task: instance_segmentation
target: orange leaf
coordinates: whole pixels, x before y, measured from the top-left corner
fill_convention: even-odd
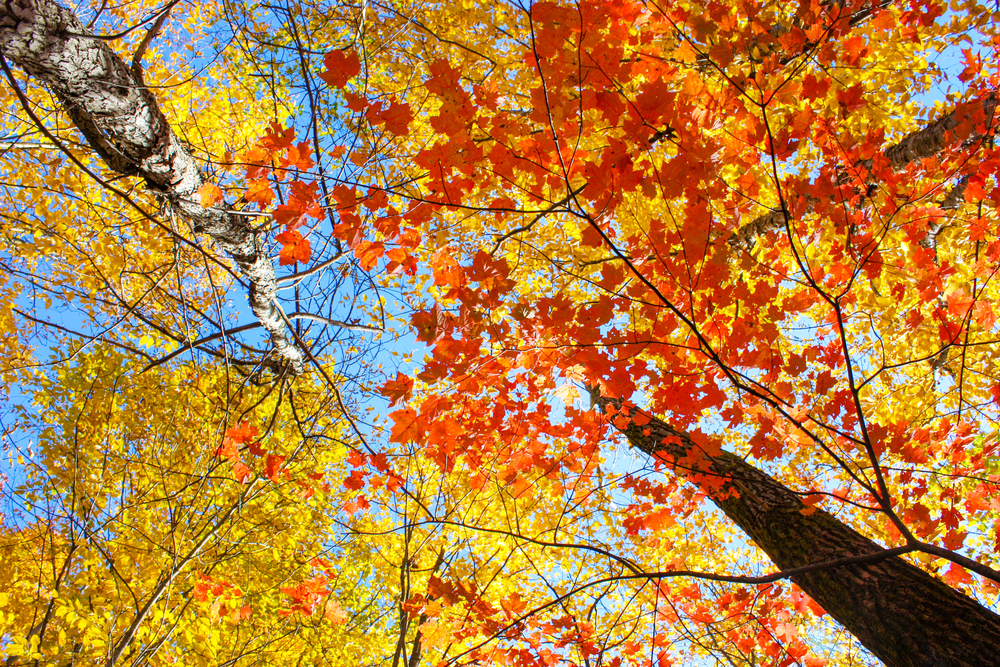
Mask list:
[[[380,114],[381,119],[385,122],[385,126],[388,131],[399,136],[403,136],[409,133],[409,124],[414,117],[409,104],[405,103],[393,103],[385,111]]]
[[[250,425],[245,419],[237,426],[226,430],[225,435],[233,440],[238,444],[246,444],[258,436],[258,429],[254,426]]]
[[[307,141],[303,141],[294,146],[289,147],[286,159],[284,161],[284,166],[289,167],[295,167],[303,171],[311,169],[315,164],[311,157],[311,150]]]
[[[944,576],[945,581],[952,586],[957,586],[961,584],[965,584],[968,585],[973,583],[973,580],[969,573],[962,567],[954,563],[952,563]]]
[[[286,457],[279,455],[269,454],[266,459],[264,474],[267,477],[273,482],[278,482],[277,476]]]
[[[241,462],[237,462],[233,467],[233,474],[235,479],[242,484],[246,482],[249,477],[251,472],[248,466]]]
[[[352,515],[363,509],[367,509],[371,506],[365,497],[362,493],[356,498],[345,503],[343,507],[344,511]]]
[[[330,599],[328,599],[325,606],[324,614],[324,618],[332,624],[335,625],[339,625],[344,623],[350,618],[337,601]]]
[[[327,53],[324,59],[326,70],[320,74],[321,78],[330,85],[337,88],[343,88],[349,80],[360,73],[361,69],[359,56],[355,50],[336,50]]]
[[[260,146],[272,152],[285,149],[291,146],[294,139],[294,130],[291,128],[284,129],[281,124],[272,121],[270,125],[270,131],[263,137],[259,143]]]
[[[197,191],[202,206],[207,207],[213,206],[224,198],[222,191],[217,185],[210,183],[206,183],[199,187]]]
[[[279,263],[282,265],[289,265],[298,262],[307,263],[311,256],[311,249],[309,241],[303,237],[297,230],[292,230],[283,232],[277,235],[276,240],[283,245],[279,253]]]
[[[238,462],[240,459],[237,447],[238,443],[231,438],[227,437],[223,439],[222,444],[217,447],[214,452],[215,455],[234,463]]]
[[[390,414],[394,422],[391,432],[391,441],[401,443],[418,440],[423,434],[425,429],[423,421],[415,410],[411,408],[396,411]]]
[[[379,388],[380,393],[391,400],[390,409],[394,409],[409,399],[412,392],[413,384],[414,380],[398,371],[395,379],[388,381]]]
[[[365,485],[365,473],[359,469],[355,469],[343,482],[344,487],[350,490],[361,490]]]
[[[250,181],[247,191],[244,195],[244,199],[251,203],[255,203],[262,209],[266,208],[274,201],[275,197],[268,180],[264,178]]]

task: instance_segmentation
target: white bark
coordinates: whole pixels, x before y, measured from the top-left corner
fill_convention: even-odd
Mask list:
[[[219,208],[201,206],[197,191],[204,181],[197,162],[178,140],[151,93],[143,85],[140,71],[131,69],[103,41],[92,36],[72,12],[50,0],[3,0],[0,4],[0,53],[44,85],[62,104],[72,121],[111,169],[123,174],[139,176],[169,201],[175,212],[191,221],[195,230],[206,234],[233,259],[250,284],[248,298],[253,312],[269,333],[275,350],[295,375],[304,372],[303,358],[275,304],[277,282],[273,265],[264,252],[263,240],[244,218]]]

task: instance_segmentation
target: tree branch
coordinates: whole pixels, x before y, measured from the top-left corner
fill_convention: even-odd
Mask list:
[[[0,51],[20,68],[37,79],[60,101],[72,121],[110,168],[122,174],[141,176],[149,188],[167,199],[175,213],[189,220],[196,232],[205,233],[234,260],[239,270],[249,281],[248,297],[252,311],[267,331],[277,354],[296,376],[304,371],[304,359],[273,303],[277,287],[275,271],[263,248],[263,238],[241,217],[219,208],[202,206],[197,191],[205,181],[197,162],[179,141],[153,97],[133,71],[104,41],[93,38],[75,15],[52,0],[8,0],[0,5]]]

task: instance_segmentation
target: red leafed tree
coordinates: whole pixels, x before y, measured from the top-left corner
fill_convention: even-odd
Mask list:
[[[419,443],[444,468],[500,481],[516,495],[565,466],[586,478],[599,463],[592,420],[572,398],[576,387],[587,387],[601,416],[656,467],[696,486],[681,514],[706,497],[789,578],[887,665],[986,665],[1000,654],[1000,619],[973,597],[996,593],[998,533],[992,506],[1000,492],[994,464],[998,410],[996,357],[998,157],[994,147],[998,46],[985,8],[971,5],[951,22],[933,2],[908,9],[886,4],[804,2],[782,7],[751,3],[663,6],[651,3],[543,2],[449,23],[432,9],[419,16],[429,37],[417,41],[423,55],[389,63],[374,57],[367,67],[417,70],[424,86],[383,86],[367,95],[407,99],[415,116],[404,132],[384,129],[369,107],[371,138],[392,159],[387,189],[400,224],[436,234],[424,256],[435,302],[412,317],[419,337],[434,348],[419,378],[429,385],[420,399],[394,414],[393,440]],[[631,534],[662,530],[678,512],[677,501],[656,481],[652,502],[632,503],[623,525]],[[919,64],[929,53],[956,59],[949,71]],[[554,457],[567,438],[578,445]]]

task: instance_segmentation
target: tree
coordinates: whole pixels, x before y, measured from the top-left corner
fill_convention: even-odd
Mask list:
[[[308,142],[295,144],[292,130],[276,123],[242,154],[246,181],[219,182],[244,193],[237,207],[224,207],[147,92],[140,62],[168,10],[158,12],[130,67],[62,8],[39,2],[7,7],[3,53],[45,83],[93,150],[113,171],[143,178],[165,206],[235,256],[257,316],[282,362],[269,364],[281,388],[305,381],[305,358],[334,392],[321,350],[275,303],[260,230],[245,225],[244,201],[273,211],[282,265],[311,262],[304,278],[347,258],[409,296],[416,335],[433,349],[417,380],[398,375],[381,389],[393,402],[390,459],[360,446],[345,489],[365,492],[344,505],[355,529],[374,538],[391,530],[378,512],[360,512],[377,494],[401,521],[403,557],[384,559],[401,577],[393,664],[432,658],[524,664],[653,662],[707,653],[732,664],[822,664],[797,635],[827,633],[799,589],[767,585],[789,577],[887,665],[986,664],[999,648],[999,619],[971,597],[996,596],[996,422],[996,155],[993,143],[998,61],[989,10],[972,2],[946,16],[944,6],[808,2],[786,7],[758,3],[658,4],[595,2],[456,7],[405,3],[355,9],[305,3],[283,7],[280,39],[237,7],[227,18],[239,40],[262,39],[244,71],[262,70],[266,53],[288,55],[281,77],[300,76]],[[631,470],[612,458],[620,440],[601,434],[608,421],[648,458],[647,470]],[[155,120],[156,131],[102,110],[110,97]],[[66,53],[95,54],[109,74],[64,65]],[[780,568],[775,575],[732,574],[761,566],[748,537]],[[296,307],[293,316],[335,326],[352,323]],[[581,408],[574,395],[589,386],[601,414]],[[421,490],[434,469],[441,490],[432,503]],[[357,169],[348,177],[329,166],[345,155]],[[177,155],[186,178],[161,178]],[[962,53],[953,73],[931,62]],[[723,514],[701,507],[708,497]]]
[[[327,513],[357,495],[339,487],[347,466],[345,400],[337,393],[358,380],[350,375],[364,345],[328,332],[373,328],[336,320],[346,297],[345,316],[363,290],[346,271],[331,279],[314,272],[292,278],[294,307],[310,301],[306,288],[318,280],[341,293],[309,316],[322,326],[301,326],[300,315],[275,298],[276,278],[262,231],[247,222],[261,217],[200,205],[215,193],[202,185],[200,167],[166,120],[145,80],[169,84],[180,73],[166,55],[143,54],[161,29],[175,37],[204,30],[214,20],[207,6],[154,8],[148,30],[137,34],[132,68],[69,12],[51,2],[4,7],[4,56],[55,80],[51,99],[2,63],[8,76],[4,189],[9,197],[3,225],[4,391],[14,395],[3,416],[3,448],[12,457],[12,476],[4,476],[1,650],[6,664],[213,664],[255,661],[286,665],[305,658],[355,661],[385,643],[374,629],[384,588],[360,585],[374,571],[370,548],[356,546]],[[226,118],[187,117],[182,132],[212,136],[198,148],[212,155],[226,144],[257,143],[268,123],[248,112],[239,128]],[[322,390],[309,380],[288,388],[285,377],[301,371],[302,355],[290,342],[296,335],[309,338]],[[241,94],[190,80],[173,88],[192,99],[244,101]],[[235,284],[262,321],[240,322],[226,305]],[[244,333],[264,326],[278,354],[272,358]],[[233,265],[201,244],[193,228],[235,256]],[[121,27],[135,5],[115,7],[103,16]],[[57,110],[64,108],[73,124],[66,125]],[[336,371],[328,363],[340,349]],[[180,22],[165,26],[168,13]]]
[[[996,493],[990,463],[996,420],[991,348],[994,343],[993,243],[995,73],[985,73],[975,50],[966,50],[949,107],[920,122],[915,95],[947,74],[898,68],[919,44],[934,51],[970,38],[967,29],[989,19],[975,6],[946,26],[933,6],[904,11],[888,6],[806,3],[787,10],[714,4],[705,7],[542,3],[464,17],[455,29],[429,12],[419,21],[428,32],[424,88],[382,89],[426,110],[428,124],[397,131],[400,163],[416,165],[395,191],[432,209],[436,228],[450,230],[451,245],[430,257],[439,305],[413,319],[436,356],[420,377],[452,381],[462,393],[512,392],[511,373],[521,378],[519,401],[504,405],[510,419],[546,433],[545,391],[559,378],[581,380],[620,400],[641,396],[644,412],[610,410],[633,444],[693,479],[783,569],[874,556],[888,560],[793,578],[887,664],[981,664],[997,651],[997,616],[894,556],[910,549],[950,560],[947,579],[954,585],[966,579],[965,566],[996,583],[997,571],[960,553],[963,548],[992,564],[992,546],[965,544],[985,504],[964,499]],[[428,442],[451,464],[476,449],[473,469],[491,447],[516,450],[524,444],[491,442],[504,418],[462,410],[463,438]],[[441,413],[440,397],[396,415],[397,439],[420,439]],[[782,484],[721,449],[725,442],[761,463],[782,462]],[[376,132],[379,128],[389,97],[362,110]],[[886,551],[845,524],[856,521],[896,548]],[[841,521],[812,506],[825,497],[841,501]],[[952,457],[946,465],[926,466],[943,449]]]

